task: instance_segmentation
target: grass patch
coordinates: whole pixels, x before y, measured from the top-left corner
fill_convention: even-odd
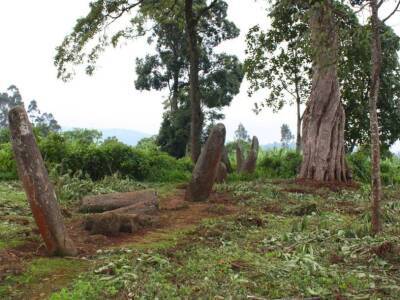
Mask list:
[[[47,294],[51,293],[53,289],[57,289],[60,285],[62,286],[66,284],[89,266],[87,261],[81,260],[57,258],[40,258],[38,259],[34,259],[25,266],[26,271],[21,275],[8,277],[0,284],[0,298],[4,299],[13,298],[25,299],[34,298],[42,298]]]

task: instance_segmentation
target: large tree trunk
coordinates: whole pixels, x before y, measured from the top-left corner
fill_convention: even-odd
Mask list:
[[[178,109],[178,105],[179,89],[179,71],[174,70],[173,81],[173,86],[172,97],[170,102],[171,106],[171,110],[172,114],[176,113]]]
[[[49,180],[47,171],[44,165],[43,159],[39,150],[26,112],[23,107],[16,107],[9,111],[9,121],[12,143],[13,148],[17,165],[18,173],[24,187],[33,215],[42,237],[50,254],[54,255],[73,256],[77,254],[77,250],[67,234],[60,209],[58,204],[53,186]]]
[[[186,31],[188,43],[188,47],[190,66],[190,72],[189,76],[190,88],[191,112],[191,120],[190,143],[190,149],[192,161],[196,163],[201,151],[201,144],[200,139],[202,127],[202,117],[200,97],[199,78],[199,56],[198,41],[196,29],[197,25],[197,21],[193,11],[193,0],[185,0],[185,11]]]
[[[297,128],[296,147],[296,151],[299,152],[301,151],[301,124],[302,120],[301,115],[301,101],[299,89],[299,80],[297,74],[296,75],[295,82],[296,102],[297,122]]]
[[[376,0],[371,0],[370,3],[372,14],[371,18],[373,35],[372,36],[371,45],[372,55],[371,60],[372,64],[371,77],[371,84],[369,104],[370,118],[371,142],[371,153],[372,167],[371,180],[372,188],[371,186],[372,194],[372,221],[371,219],[373,233],[377,233],[381,230],[380,221],[380,216],[381,185],[380,166],[380,150],[379,127],[377,111],[377,105],[380,83],[381,61],[381,45],[379,29],[378,6]]]
[[[347,181],[346,174],[345,154],[344,145],[344,132],[345,114],[343,106],[340,100],[340,93],[337,75],[337,51],[338,43],[335,22],[332,10],[332,1],[321,1],[317,7],[312,8],[312,14],[310,22],[312,45],[312,50],[314,48],[312,88],[311,95],[304,114],[303,121],[302,141],[303,159],[300,172],[299,177],[305,179],[310,179],[318,181]]]
[[[301,113],[300,108],[301,110],[300,103],[300,98],[298,97],[296,98],[297,114],[297,129],[296,146],[296,151],[299,152],[301,151]]]

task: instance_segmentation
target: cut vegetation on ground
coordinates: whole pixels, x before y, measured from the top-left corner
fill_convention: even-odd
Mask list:
[[[385,224],[383,233],[375,237],[370,236],[369,190],[364,186],[342,189],[327,187],[309,186],[291,181],[254,180],[233,182],[216,186],[214,194],[207,203],[192,203],[178,210],[162,210],[160,226],[130,234],[122,233],[115,237],[88,234],[82,227],[83,215],[76,212],[78,201],[67,202],[64,210],[69,230],[81,253],[78,258],[46,258],[43,246],[34,228],[24,196],[16,183],[1,183],[0,203],[2,207],[0,241],[2,248],[0,254],[3,275],[0,280],[0,299],[22,298],[37,299],[135,299],[210,298],[217,299],[230,298],[277,299],[291,297],[319,297],[323,299],[398,299],[400,295],[400,249],[399,244],[400,226],[400,201],[398,189],[393,187],[385,191],[383,207]],[[164,205],[183,198],[183,190],[170,184],[166,187],[142,184],[144,188],[152,187],[159,191]],[[136,183],[130,189],[139,189]]]

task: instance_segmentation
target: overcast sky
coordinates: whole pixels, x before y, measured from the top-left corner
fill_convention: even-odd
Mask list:
[[[19,88],[26,104],[33,99],[37,100],[39,107],[42,111],[53,113],[61,125],[65,127],[114,128],[130,129],[156,135],[160,126],[163,110],[162,103],[167,94],[156,92],[139,92],[134,89],[135,71],[135,57],[142,57],[150,50],[144,38],[115,49],[109,49],[99,61],[99,67],[94,76],[88,77],[83,71],[78,69],[77,75],[71,82],[65,83],[56,78],[56,70],[53,64],[55,48],[71,30],[77,18],[87,13],[89,0],[0,0],[0,91],[4,91],[9,85],[14,84]],[[259,93],[250,99],[247,95],[248,84],[244,80],[240,94],[235,97],[230,107],[225,109],[226,119],[222,122],[227,126],[228,139],[232,139],[235,130],[241,121],[250,134],[258,136],[262,144],[280,141],[280,125],[287,123],[295,134],[295,107],[287,107],[276,115],[269,110],[256,115],[252,111],[254,102],[262,99],[266,95]],[[265,16],[265,1],[241,0],[229,0],[229,19],[234,21],[241,30],[241,36],[237,39],[224,43],[218,50],[237,55],[244,60],[245,35],[250,27],[259,24],[264,27],[269,23]],[[398,34],[400,34],[400,15],[391,21]]]

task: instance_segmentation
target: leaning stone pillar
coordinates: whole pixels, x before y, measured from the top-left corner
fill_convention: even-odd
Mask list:
[[[17,164],[18,173],[26,193],[34,218],[50,255],[73,256],[78,253],[72,241],[67,234],[60,209],[58,204],[53,186],[49,180],[47,171],[44,164],[42,156],[39,150],[25,108],[18,106],[9,111],[9,123],[11,134],[11,138],[14,154]]]

